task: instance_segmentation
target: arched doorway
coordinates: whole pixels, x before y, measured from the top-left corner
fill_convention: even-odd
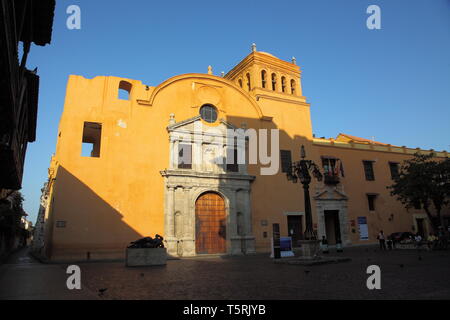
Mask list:
[[[209,192],[202,195],[197,199],[195,208],[196,220],[196,254],[209,254],[226,253],[226,216],[225,203],[222,197],[218,193]]]

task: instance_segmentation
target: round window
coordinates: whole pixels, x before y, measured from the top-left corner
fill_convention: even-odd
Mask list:
[[[217,114],[217,110],[214,106],[207,104],[205,105],[203,105],[200,109],[200,115],[203,120],[209,123],[213,123],[216,122],[218,116]]]

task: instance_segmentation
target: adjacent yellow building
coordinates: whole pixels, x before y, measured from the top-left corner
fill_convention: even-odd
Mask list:
[[[279,223],[282,235],[300,239],[305,226],[303,193],[300,185],[287,181],[285,171],[290,162],[299,160],[301,145],[305,146],[307,157],[322,167],[326,177],[322,182],[312,181],[311,192],[314,225],[319,237],[326,236],[332,245],[338,238],[347,246],[374,242],[380,229],[386,232],[418,230],[425,233],[429,229],[425,214],[420,210],[407,212],[386,190],[397,165],[418,150],[382,144],[342,134],[336,140],[313,137],[309,105],[302,91],[300,69],[294,60],[287,62],[252,47],[252,52],[224,76],[213,75],[210,67],[207,74],[186,74],[173,77],[156,86],[146,85],[136,80],[113,77],[97,77],[89,80],[81,76],[69,76],[64,110],[60,121],[56,150],[51,162],[48,181],[41,200],[40,221],[41,236],[37,248],[45,258],[56,261],[123,258],[127,244],[144,236],[163,235],[170,255],[183,257],[201,254],[244,254],[269,251],[273,223]],[[246,149],[247,161],[237,164],[224,160],[238,157],[233,152],[241,139],[227,139],[229,132],[240,130],[257,132],[258,147],[269,144],[268,155],[258,153],[257,164],[250,159],[254,150],[248,136],[243,143]],[[260,132],[267,132],[267,143],[259,136]],[[269,151],[279,141],[279,150]],[[437,155],[446,158],[448,153],[443,152]]]

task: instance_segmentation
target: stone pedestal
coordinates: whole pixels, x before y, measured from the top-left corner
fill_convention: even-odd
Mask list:
[[[321,241],[319,240],[301,240],[297,242],[301,245],[300,246],[301,257],[307,259],[312,259],[316,258],[319,254],[320,250],[320,245]]]
[[[171,256],[177,256],[178,254],[178,239],[173,237],[168,237],[164,239],[164,245],[167,251],[167,255],[168,254]]]
[[[231,247],[230,251],[231,255],[253,254],[256,253],[255,246],[255,238],[252,236],[235,236],[237,237],[230,237]]]
[[[127,267],[144,266],[166,265],[167,255],[166,248],[127,248],[126,253],[126,263]]]

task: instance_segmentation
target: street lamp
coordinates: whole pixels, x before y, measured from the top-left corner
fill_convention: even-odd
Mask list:
[[[305,216],[306,228],[304,234],[305,240],[317,240],[317,236],[313,229],[311,206],[309,191],[309,186],[311,179],[310,171],[318,181],[322,181],[322,175],[320,171],[318,166],[311,160],[305,160],[306,156],[306,152],[303,144],[301,147],[301,160],[297,162],[292,163],[287,173],[287,179],[293,183],[297,183],[298,179],[302,183],[304,191],[305,211]]]

